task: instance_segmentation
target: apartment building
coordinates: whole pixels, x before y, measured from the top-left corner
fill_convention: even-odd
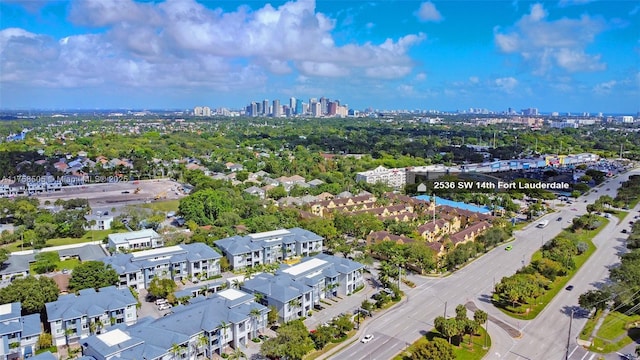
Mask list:
[[[191,280],[195,278],[206,279],[220,274],[220,265],[219,260],[222,256],[204,243],[192,243],[173,246],[125,254],[116,253],[112,256],[101,259],[101,261],[112,266],[120,276],[118,287],[123,288],[132,287],[136,289],[147,288],[153,277],[169,278],[175,281],[186,279]]]
[[[322,251],[323,242],[323,238],[312,232],[299,228],[294,228],[290,229],[282,229],[243,236],[239,235],[215,241],[215,245],[222,251],[229,261],[234,270],[265,264],[274,263],[294,257],[309,256]]]
[[[39,314],[34,314],[21,316],[21,302],[14,302],[0,305],[0,360],[15,360],[24,358],[33,355],[35,351],[35,346],[42,331],[41,327]]]
[[[379,183],[384,183],[391,187],[398,188],[404,187],[407,183],[407,172],[405,168],[395,168],[389,169],[383,166],[379,166],[372,170],[357,173],[356,177],[356,181],[361,181],[372,184]]]
[[[94,334],[101,333],[110,327],[119,324],[133,325],[137,320],[137,315],[136,311],[137,299],[134,298],[129,289],[118,289],[114,286],[101,288],[97,291],[93,288],[80,290],[78,295],[74,294],[62,295],[56,301],[45,304],[47,319],[50,327],[54,345],[59,346],[77,342],[82,339]]]
[[[198,358],[209,359],[232,348],[245,347],[251,339],[256,337],[266,328],[268,308],[255,302],[253,295],[234,289],[228,289],[212,295],[208,298],[201,297],[193,299],[188,306],[181,305],[173,308],[173,314],[156,319],[148,318],[142,319],[134,325],[126,327],[120,326],[105,333],[89,337],[82,342],[83,355],[99,360],[122,359],[194,360]]]
[[[261,273],[250,279],[244,281],[241,289],[251,293],[258,293],[263,300],[264,305],[275,306],[278,312],[280,321],[285,322],[306,316],[323,299],[349,295],[364,285],[364,278],[362,274],[365,266],[349,259],[323,254],[318,254],[292,266],[282,264],[280,269],[275,274]]]

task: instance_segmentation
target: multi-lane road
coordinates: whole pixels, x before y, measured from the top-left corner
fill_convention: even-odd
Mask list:
[[[511,251],[505,251],[505,245],[500,246],[448,277],[438,279],[415,276],[410,277],[417,285],[414,289],[403,289],[408,297],[391,310],[369,321],[361,333],[374,334],[374,339],[366,344],[355,342],[332,355],[331,359],[390,359],[432,328],[435,317],[442,315],[454,316],[455,305],[472,301],[480,308],[522,332],[522,337],[513,338],[491,321],[488,326],[493,343],[486,359],[505,359],[558,360],[565,359],[568,347],[570,359],[583,360],[596,359],[595,354],[587,352],[576,344],[576,338],[586,321],[584,317],[574,316],[569,335],[571,310],[578,307],[577,301],[579,294],[597,286],[608,279],[608,266],[619,262],[619,254],[625,250],[622,229],[629,228],[628,219],[618,224],[617,218],[612,217],[606,227],[594,240],[597,250],[569,282],[575,289],[560,292],[534,320],[520,321],[507,317],[492,306],[489,300],[496,282],[505,276],[509,276],[529,261],[531,256],[540,246],[566,228],[573,217],[586,213],[586,205],[595,201],[599,196],[607,194],[615,198],[615,191],[628,177],[628,173],[609,180],[596,191],[580,198],[572,204],[558,208],[558,212],[545,216],[550,225],[542,229],[532,226],[516,232]],[[619,359],[618,355],[609,355],[606,359]],[[636,214],[639,207],[631,211]]]

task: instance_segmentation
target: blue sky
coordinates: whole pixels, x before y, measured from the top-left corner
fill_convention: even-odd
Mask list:
[[[310,97],[337,99],[351,108],[449,110],[484,108],[496,111],[534,107],[541,111],[625,113],[636,114],[640,109],[640,2],[628,0],[609,1],[567,0],[531,2],[514,0],[402,1],[292,1],[266,2],[173,0],[157,1],[105,0],[69,1],[1,0],[0,5],[0,109],[68,108],[97,109],[121,108],[184,109],[198,106],[240,108],[252,101],[279,99],[285,104],[291,96],[308,101]]]

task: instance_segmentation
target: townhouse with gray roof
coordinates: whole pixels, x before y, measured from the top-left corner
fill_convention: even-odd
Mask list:
[[[42,331],[40,320],[40,314],[34,314],[21,316],[21,302],[14,302],[0,305],[0,359],[5,360],[15,360],[30,356],[35,352],[35,346]]]
[[[137,320],[136,306],[138,301],[133,296],[129,289],[118,289],[114,286],[100,288],[97,292],[94,288],[80,290],[78,295],[74,294],[62,295],[56,301],[45,304],[47,319],[49,324],[54,345],[59,346],[77,342],[81,339],[97,333],[101,333],[113,325],[120,324],[133,325]]]
[[[164,246],[164,242],[161,236],[152,229],[144,229],[142,230],[123,233],[108,234],[108,247],[111,252],[122,252],[158,248]]]
[[[249,341],[265,330],[269,308],[255,302],[253,296],[242,291],[234,289],[227,289],[207,297],[199,297],[191,300],[189,305],[180,305],[172,309],[174,313],[157,319],[147,318],[141,319],[134,325],[126,327],[121,326],[105,333],[86,338],[81,343],[84,356],[90,356],[97,360],[109,360],[115,358],[119,360],[160,360],[212,358],[215,353],[220,354],[231,348],[246,347]]]
[[[137,290],[148,287],[154,277],[168,278],[175,281],[199,279],[207,279],[220,274],[220,254],[210,247],[203,243],[191,243],[125,254],[116,253],[112,256],[99,260],[110,265],[119,275],[118,287],[123,288],[132,287]]]
[[[251,279],[245,280],[241,287],[242,290],[259,295],[263,300],[263,304],[270,306],[275,306],[278,311],[280,321],[287,322],[305,316],[316,306],[320,304],[321,299],[330,298],[340,295],[349,295],[364,285],[364,278],[362,274],[365,266],[349,259],[323,254],[314,255],[293,266],[282,264],[280,269],[275,274],[263,273],[258,274]]]
[[[218,240],[214,243],[225,255],[234,270],[242,269],[248,267],[254,267],[261,264],[266,264],[279,262],[294,257],[303,256],[308,256],[322,251],[323,241],[322,237],[310,231],[299,228],[293,228],[291,229],[282,229],[271,231],[251,234],[243,236],[238,235],[231,237]]]

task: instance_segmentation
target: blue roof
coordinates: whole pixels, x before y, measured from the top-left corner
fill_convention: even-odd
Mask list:
[[[80,290],[79,295],[71,294],[60,296],[57,301],[51,302],[45,304],[48,322],[56,320],[67,320],[77,318],[84,315],[95,316],[102,314],[108,311],[125,308],[130,305],[136,305],[137,301],[128,289],[118,289],[114,286],[101,288],[97,293],[94,289],[86,289]]]
[[[299,228],[293,228],[289,229],[283,229],[261,233],[257,233],[244,236],[237,235],[232,237],[216,240],[215,245],[226,253],[233,255],[238,255],[267,248],[276,245],[285,244],[300,243],[312,241],[323,241],[322,237],[310,231]]]
[[[480,207],[472,205],[462,202],[455,201],[442,198],[435,196],[436,205],[444,205],[465,210],[479,213],[484,214],[491,214],[491,209],[485,206],[484,207]],[[426,201],[431,201],[431,196],[427,195],[420,195],[413,198]]]
[[[186,261],[192,262],[206,260],[214,260],[222,257],[220,254],[204,243],[192,243],[163,248],[156,249],[126,254],[117,253],[109,257],[102,258],[101,261],[112,266],[118,274],[123,274],[136,272],[144,268],[154,268],[161,263],[176,263]],[[157,260],[158,256],[164,259]],[[165,250],[160,254],[159,252]]]
[[[253,296],[246,294],[236,299],[228,299],[224,297],[224,291],[216,294],[202,301],[195,301],[187,306],[180,306],[173,308],[173,314],[156,319],[148,318],[140,319],[136,324],[120,329],[130,337],[123,342],[119,356],[120,359],[152,359],[157,358],[170,351],[172,345],[185,343],[190,338],[204,331],[213,332],[224,323],[236,323],[248,319],[252,309],[257,308],[264,314],[268,313],[268,308],[253,301]],[[84,342],[88,344],[96,351],[105,356],[116,353],[118,349],[105,343],[98,336],[94,335],[87,338]],[[238,303],[239,298],[243,301]]]
[[[312,290],[312,287],[319,283],[324,278],[336,277],[340,274],[347,274],[358,270],[364,268],[364,265],[348,259],[324,254],[319,254],[312,257],[307,257],[297,264],[292,266],[282,264],[280,269],[275,274],[265,273],[257,274],[254,278],[244,281],[242,288],[252,292],[258,292],[280,302],[284,303]],[[300,270],[290,274],[287,270],[296,267]]]
[[[49,351],[45,351],[30,358],[33,360],[57,360],[57,358]]]

